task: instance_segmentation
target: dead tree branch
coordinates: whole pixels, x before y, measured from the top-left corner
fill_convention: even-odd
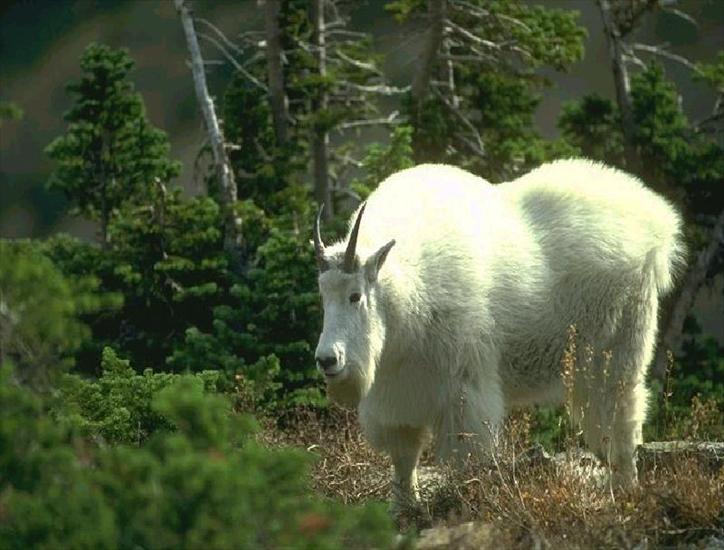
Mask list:
[[[282,60],[283,54],[279,24],[280,0],[266,0],[265,5],[266,57],[267,61],[267,77],[269,89],[269,99],[271,108],[275,134],[278,146],[284,145],[287,141],[287,123],[289,118],[285,88]]]
[[[683,65],[696,74],[701,74],[701,70],[693,63],[683,56],[673,53],[660,46],[655,46],[638,43],[633,43],[629,46],[634,50],[643,51],[678,63]]]
[[[356,128],[372,126],[380,126],[391,125],[389,126],[398,125],[404,121],[399,116],[399,111],[395,111],[388,116],[388,117],[372,119],[365,119],[346,122],[338,124],[335,128],[336,131],[343,131]]]
[[[230,255],[234,269],[242,269],[242,221],[235,209],[237,198],[237,187],[224,144],[224,136],[216,114],[214,103],[209,93],[205,76],[203,61],[191,13],[187,0],[175,0],[175,6],[180,16],[191,60],[191,66],[196,95],[203,115],[213,156],[215,168],[221,189],[220,198],[224,215],[225,228],[224,249]]]
[[[430,89],[430,82],[439,51],[441,47],[443,38],[446,6],[446,0],[428,0],[428,12],[429,24],[422,54],[418,69],[414,75],[411,88],[412,98],[415,105],[420,106],[424,100]]]
[[[205,33],[199,32],[198,31],[197,36],[205,40],[215,46],[224,56],[227,61],[232,64],[232,66],[257,87],[266,92],[267,90],[266,86],[245,69],[225,47],[224,45],[213,37]]]
[[[315,125],[313,132],[313,139],[314,183],[315,197],[320,205],[324,204],[324,215],[328,220],[333,216],[334,211],[329,180],[329,136],[327,130],[320,125]],[[325,0],[313,0],[311,14],[313,26],[313,43],[319,77],[323,80],[326,76],[327,53],[325,23]],[[314,101],[314,109],[316,113],[324,112],[328,107],[328,94],[324,86],[320,86],[317,96]]]
[[[631,170],[637,163],[637,155],[634,143],[635,137],[635,127],[632,110],[630,92],[630,81],[625,59],[625,46],[622,40],[622,34],[619,28],[609,0],[597,0],[604,28],[614,80],[617,104],[621,115],[621,127],[624,139],[624,148],[627,166]]]

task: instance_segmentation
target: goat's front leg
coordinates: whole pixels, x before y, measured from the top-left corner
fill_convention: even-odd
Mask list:
[[[404,426],[386,426],[376,425],[367,427],[366,434],[371,444],[378,449],[388,453],[391,458],[394,469],[391,491],[392,495],[391,509],[394,515],[417,507],[419,496],[417,478],[417,464],[425,443],[428,438],[428,431],[423,428]]]
[[[417,507],[419,499],[419,490],[417,478],[417,465],[426,440],[427,431],[421,428],[405,427],[398,427],[388,431],[387,437],[388,441],[386,447],[390,455],[394,468],[394,473],[392,483],[392,500],[391,509],[394,514],[398,514],[407,510],[411,510]]]

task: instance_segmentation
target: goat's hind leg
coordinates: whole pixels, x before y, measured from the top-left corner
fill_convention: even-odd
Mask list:
[[[645,383],[646,369],[652,358],[656,332],[657,300],[654,292],[636,299],[630,298],[622,312],[616,331],[608,340],[603,351],[596,353],[591,363],[576,373],[573,408],[582,428],[587,445],[603,461],[611,467],[613,483],[617,486],[626,487],[637,483],[636,449],[642,442],[642,429],[646,414],[648,393]]]
[[[588,447],[603,463],[611,468],[612,480],[615,486],[622,487],[633,485],[637,482],[636,449],[642,442],[642,427],[645,419],[647,391],[643,382],[612,376],[606,380],[600,380],[601,384],[584,395],[573,399],[574,415],[582,429],[584,438]]]

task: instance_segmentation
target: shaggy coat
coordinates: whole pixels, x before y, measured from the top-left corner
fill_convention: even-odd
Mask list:
[[[359,223],[353,268],[345,267],[343,258],[357,215],[353,215],[347,240],[325,248],[319,240],[320,278],[325,317],[316,356],[332,399],[358,407],[361,426],[371,445],[390,454],[395,468],[394,499],[398,505],[416,493],[416,465],[424,444],[432,437],[439,458],[461,458],[472,452],[492,452],[498,427],[510,408],[540,403],[560,403],[567,397],[589,448],[612,466],[614,479],[623,484],[636,482],[635,447],[641,443],[647,396],[644,379],[656,342],[658,298],[671,288],[673,274],[682,257],[681,219],[673,207],[630,175],[588,160],[565,160],[546,164],[514,181],[496,185],[449,165],[422,165],[393,174],[370,195]],[[576,367],[563,384],[561,364],[572,325],[576,333]]]

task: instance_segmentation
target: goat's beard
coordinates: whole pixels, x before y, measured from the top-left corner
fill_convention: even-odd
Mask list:
[[[327,394],[330,400],[344,407],[352,408],[356,408],[369,391],[374,380],[374,370],[370,364],[367,368],[357,365],[347,367],[348,371],[344,377],[338,380],[334,379],[327,381]]]

